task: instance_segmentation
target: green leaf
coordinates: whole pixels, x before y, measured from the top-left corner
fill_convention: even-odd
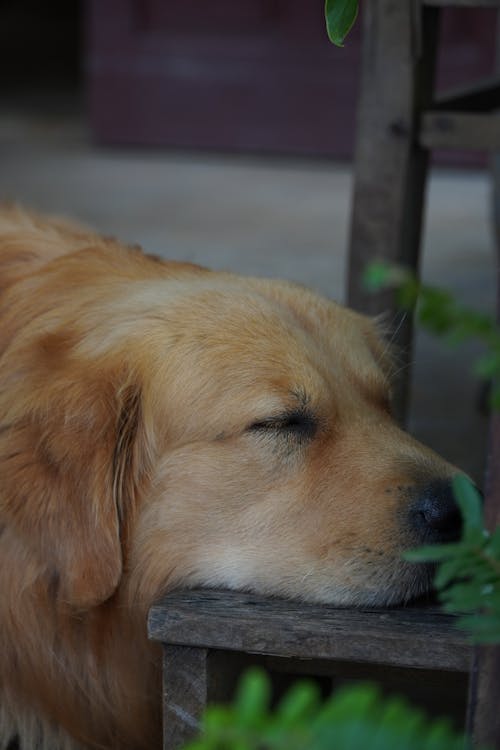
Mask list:
[[[431,287],[421,287],[418,305],[418,317],[421,324],[429,330],[437,334],[444,334],[453,330],[453,327],[456,323],[456,309],[453,299],[449,293],[445,291]]]
[[[457,475],[452,478],[452,483],[454,495],[463,516],[465,537],[469,531],[478,530],[482,532],[484,528],[481,497],[478,491],[470,480],[465,475]]]
[[[500,560],[500,526],[494,530],[489,539],[487,545],[489,554],[498,560]]]
[[[347,686],[336,692],[322,704],[317,699],[316,687],[305,688],[303,683],[286,694],[277,712],[265,713],[265,720],[262,728],[242,725],[239,707],[225,709],[218,734],[207,735],[204,721],[205,733],[184,750],[196,750],[368,750],[465,750],[468,745],[463,736],[454,732],[449,722],[441,720],[431,722],[418,710],[409,705],[404,699],[383,697],[380,690],[370,685]],[[252,693],[261,680],[258,692],[264,691],[267,700],[268,681],[253,678],[240,689],[237,704],[241,707],[241,695],[246,695],[248,688]],[[293,726],[284,726],[293,716]],[[260,698],[257,703],[264,705]],[[230,724],[225,722],[229,716]]]
[[[331,42],[337,46],[343,46],[344,40],[355,22],[358,12],[358,0],[325,0],[325,16],[327,32]]]
[[[475,363],[473,367],[474,374],[479,377],[486,379],[500,375],[500,352],[495,351],[491,351],[478,359]]]
[[[260,669],[254,668],[247,671],[238,688],[235,705],[235,709],[239,720],[243,726],[253,726],[258,725],[260,720],[267,712],[270,699],[270,684],[269,679],[265,673]]]
[[[468,569],[467,564],[463,557],[459,555],[456,555],[445,561],[440,564],[434,578],[434,584],[437,589],[442,589],[456,578],[468,574]]]
[[[468,631],[472,637],[472,642],[480,644],[498,644],[500,641],[500,613],[493,615],[488,615],[481,613],[480,615],[476,614],[465,615],[457,620],[457,627]]]
[[[368,291],[376,292],[386,288],[387,285],[391,283],[392,269],[387,263],[380,261],[374,261],[367,266],[364,272],[362,281],[364,288]]]
[[[340,688],[335,694],[334,700],[327,704],[327,714],[329,718],[334,720],[348,719],[359,714],[370,714],[377,706],[377,702],[379,698],[379,691],[375,686],[367,684],[354,688],[350,686]]]
[[[446,604],[447,611],[464,612],[473,612],[481,607],[483,603],[480,591],[475,581],[468,583],[456,583],[450,588],[443,592],[442,597]]]
[[[409,311],[414,309],[417,303],[419,296],[421,287],[418,281],[412,277],[408,277],[404,282],[399,284],[396,289],[396,297],[399,307],[403,310]]]
[[[224,706],[209,706],[204,715],[203,726],[209,736],[213,733],[217,734],[222,727],[229,725],[232,721],[231,710]]]
[[[466,745],[464,741],[456,738],[448,721],[444,719],[439,719],[433,723],[433,725],[426,731],[427,736],[424,746],[425,750],[440,750],[443,748],[456,748],[460,747],[465,750]]]
[[[314,713],[318,708],[320,704],[320,695],[318,687],[310,682],[300,682],[292,687],[282,700],[278,708],[278,715],[285,725],[289,726],[306,719]]]
[[[449,544],[433,545],[429,545],[406,551],[403,553],[402,557],[409,562],[439,562],[450,559],[460,551],[462,551],[463,547],[461,543],[447,543]]]

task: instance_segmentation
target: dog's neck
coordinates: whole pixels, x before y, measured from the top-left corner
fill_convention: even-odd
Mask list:
[[[0,654],[0,750],[6,750],[17,735],[20,750],[76,750],[103,746],[118,750],[141,750],[161,745],[161,720],[160,655],[156,647],[146,640],[146,612],[131,616],[129,607],[111,601],[85,613],[72,612],[56,602],[49,583],[37,577],[28,559],[12,559],[13,550],[4,533],[0,541],[0,628],[3,644]],[[18,571],[18,581],[7,580],[13,571]]]
[[[105,746],[114,750],[144,750],[162,745],[157,733],[162,724],[159,715],[161,694],[156,664],[159,660],[148,644],[141,644],[137,634],[129,633],[130,653],[118,654],[110,643],[99,644],[100,635],[93,626],[81,637],[97,641],[97,651],[92,669],[94,680],[83,685],[82,677],[85,673],[80,658],[88,656],[88,647],[83,645],[80,654],[67,648],[51,655],[55,665],[37,664],[28,644],[17,643],[18,652],[25,651],[23,658],[34,665],[32,685],[19,684],[15,674],[2,672],[6,661],[1,658],[0,698],[0,750],[13,750],[16,746],[12,738],[17,738],[19,750],[80,750]],[[24,667],[23,674],[30,673]]]
[[[5,707],[0,707],[0,750],[82,750],[82,746],[70,738],[68,734],[59,728],[52,727],[33,713],[17,709],[15,715],[9,714]]]

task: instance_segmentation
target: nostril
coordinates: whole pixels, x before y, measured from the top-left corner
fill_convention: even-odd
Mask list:
[[[426,524],[431,528],[438,530],[445,530],[456,527],[460,525],[460,515],[457,508],[451,503],[445,502],[434,498],[432,499],[426,499],[420,512]]]
[[[413,506],[413,515],[416,526],[426,541],[453,541],[460,538],[462,523],[461,515],[454,498],[451,482],[447,480],[438,480],[427,485],[421,490],[417,499]]]

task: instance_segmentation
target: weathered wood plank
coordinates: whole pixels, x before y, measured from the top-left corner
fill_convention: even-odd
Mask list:
[[[500,116],[495,113],[476,113],[445,111],[425,111],[422,116],[419,138],[420,144],[429,149],[466,149],[491,151],[500,149]]]
[[[207,650],[203,648],[196,648],[172,645],[164,645],[163,650],[163,746],[164,750],[176,750],[182,747],[198,733],[200,718],[206,706],[208,677],[207,672]]]
[[[454,618],[433,609],[413,608],[365,610],[337,608],[263,597],[237,592],[205,590],[171,593],[150,610],[148,627],[150,638],[166,643],[298,658],[338,660],[432,669],[453,670],[467,672],[470,664],[471,650],[465,635],[454,627]]]

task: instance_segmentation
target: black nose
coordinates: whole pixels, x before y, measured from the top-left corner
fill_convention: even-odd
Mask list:
[[[411,513],[412,526],[419,536],[422,543],[435,543],[455,541],[460,538],[462,526],[461,514],[454,498],[452,486],[450,480],[438,480],[430,483],[422,488],[412,506]]]

